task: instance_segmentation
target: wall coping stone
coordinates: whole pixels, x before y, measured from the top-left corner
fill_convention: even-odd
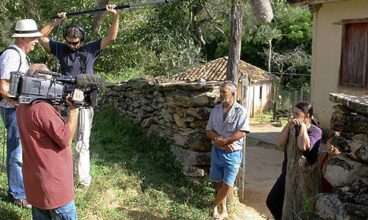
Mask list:
[[[329,96],[330,101],[336,103],[336,104],[340,104],[346,107],[350,110],[364,115],[368,115],[368,95],[360,96],[349,95],[342,93],[330,93]]]

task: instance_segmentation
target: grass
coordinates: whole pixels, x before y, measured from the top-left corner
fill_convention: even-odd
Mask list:
[[[213,189],[205,179],[195,183],[187,180],[180,172],[180,168],[175,162],[169,150],[168,144],[163,140],[155,137],[147,137],[142,129],[127,119],[123,118],[111,109],[106,109],[97,113],[94,122],[91,144],[93,184],[87,189],[76,188],[76,200],[78,216],[80,220],[98,220],[102,219],[115,220],[202,220],[209,219],[209,205],[214,193]],[[6,173],[0,172],[0,219],[8,220],[31,219],[31,214],[29,210],[20,209],[6,201]]]
[[[143,68],[132,68],[130,69],[125,69],[124,71],[117,73],[112,74],[110,73],[99,72],[99,74],[106,82],[113,83],[117,83],[137,78],[142,78],[145,76]]]
[[[274,126],[279,127],[283,126],[287,123],[288,119],[287,117],[281,117],[276,121],[273,120],[273,113],[270,111],[266,111],[268,112],[258,113],[260,114],[255,114],[254,117],[251,118],[251,124],[271,124]]]

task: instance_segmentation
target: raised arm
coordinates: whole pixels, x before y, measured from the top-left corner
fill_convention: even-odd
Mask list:
[[[289,133],[290,128],[294,125],[293,124],[291,120],[284,126],[284,127],[280,133],[280,134],[277,140],[277,145],[281,147],[283,147],[287,144]]]
[[[44,26],[40,31],[43,35],[44,36],[39,39],[39,42],[44,49],[48,52],[50,52],[49,40],[49,36],[52,31],[54,28],[62,23],[62,21],[66,19],[66,13],[64,12],[60,12],[62,13],[58,13],[58,18],[56,18],[51,21]]]
[[[119,15],[116,9],[115,10],[116,5],[106,5],[106,10],[111,13],[113,14],[113,16],[112,23],[107,36],[102,39],[101,44],[101,49],[103,49],[116,40],[119,28]]]

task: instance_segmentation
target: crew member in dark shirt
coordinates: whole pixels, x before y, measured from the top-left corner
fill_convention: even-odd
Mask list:
[[[58,17],[42,28],[41,32],[44,36],[40,38],[40,43],[45,49],[56,57],[60,64],[60,69],[62,74],[71,76],[75,76],[79,74],[94,74],[94,64],[101,51],[116,40],[119,27],[119,14],[115,9],[116,5],[106,5],[106,10],[113,15],[111,27],[106,37],[84,44],[85,34],[83,28],[73,25],[65,28],[64,35],[65,43],[63,43],[51,40],[48,37],[52,30],[64,20],[66,19],[66,12],[58,13]],[[79,113],[79,124],[77,133],[77,137],[75,163],[74,167],[76,175],[78,175],[78,181],[80,185],[87,187],[91,184],[90,165],[90,137],[94,112],[92,106],[81,107]]]

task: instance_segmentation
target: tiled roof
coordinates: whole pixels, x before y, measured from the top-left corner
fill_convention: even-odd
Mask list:
[[[205,64],[188,70],[182,73],[177,74],[171,77],[169,77],[173,80],[194,82],[202,79],[208,81],[222,81],[226,79],[226,76],[228,59],[227,57],[223,57],[211,61]],[[244,75],[248,74],[250,81],[252,82],[271,81],[273,77],[265,71],[255,66],[245,62],[241,60],[239,64],[239,71],[240,75]]]

